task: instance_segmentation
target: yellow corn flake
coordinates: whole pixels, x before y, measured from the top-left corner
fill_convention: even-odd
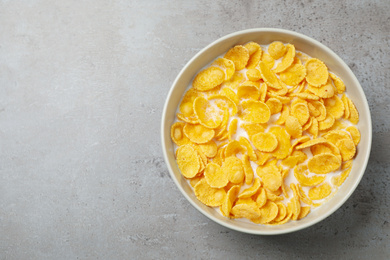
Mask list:
[[[218,67],[213,66],[205,69],[198,73],[195,78],[192,84],[195,90],[203,91],[207,91],[212,89],[220,85],[225,79],[225,73],[222,69]]]
[[[247,154],[250,159],[250,160],[254,161],[258,160],[257,159],[256,153],[255,153],[253,148],[248,139],[242,136],[239,137],[239,142],[242,147],[245,147]]]
[[[237,91],[237,95],[239,99],[247,99],[258,100],[260,96],[260,93],[258,89],[253,85],[242,85],[238,87]]]
[[[225,58],[217,58],[212,64],[212,65],[217,66],[221,68],[225,71],[225,80],[229,80],[233,75],[235,71],[235,66],[233,62],[233,61],[230,60]]]
[[[349,168],[343,171],[340,175],[336,176],[335,175],[332,179],[332,184],[336,186],[340,186],[344,183],[346,179],[349,175],[352,169],[352,167]]]
[[[217,144],[213,141],[212,140],[208,142],[203,144],[199,144],[199,147],[202,152],[209,158],[212,158],[216,156],[218,149]]]
[[[294,175],[298,182],[303,186],[315,186],[321,183],[325,180],[325,176],[317,176],[308,177],[304,174],[301,173],[297,170],[295,170],[296,168],[294,170]]]
[[[259,188],[255,195],[253,195],[253,197],[256,202],[258,207],[260,208],[265,205],[265,204],[267,201],[267,197],[265,189],[261,187],[259,187]]]
[[[306,75],[306,67],[300,64],[292,64],[292,65],[279,74],[281,80],[286,84],[292,86],[298,85],[304,79]]]
[[[229,182],[227,176],[222,170],[220,166],[218,164],[211,162],[212,163],[208,163],[204,171],[204,175],[207,182],[212,188],[221,188],[225,187],[228,183]]]
[[[309,206],[303,206],[305,207],[301,207],[301,210],[299,215],[297,219],[299,220],[305,217],[310,213],[311,209],[311,207]]]
[[[211,207],[216,207],[222,205],[222,204],[226,197],[226,191],[223,189],[219,189],[210,187],[208,183],[207,183],[205,179],[202,179],[195,185],[194,190],[196,196],[198,200],[202,202],[204,204]]]
[[[254,162],[258,165],[261,166],[265,164],[271,157],[271,154],[269,153],[261,152],[257,150],[255,150],[256,156],[257,156],[257,160]]]
[[[274,67],[275,61],[270,55],[271,54],[265,53],[263,53],[261,61],[270,69],[272,69]]]
[[[185,123],[181,122],[175,122],[171,127],[171,138],[176,145],[180,146],[186,144],[190,144],[191,142],[184,133],[183,130],[184,125],[185,127]]]
[[[348,169],[348,168],[352,167],[353,161],[354,160],[349,160],[344,162],[343,163],[341,169],[342,170]]]
[[[300,157],[298,156],[288,156],[288,157],[282,160],[282,165],[290,168],[294,168],[298,163],[300,159]]]
[[[229,141],[232,140],[233,135],[236,133],[237,129],[238,120],[235,117],[230,123],[228,129]]]
[[[300,124],[303,125],[309,120],[310,115],[308,107],[306,103],[297,103],[293,105],[291,109],[291,115],[297,118]]]
[[[271,191],[275,191],[279,189],[281,187],[282,183],[282,177],[280,173],[275,173],[277,174],[272,173],[270,174],[266,174],[263,176],[262,177],[262,181],[264,185],[265,188]]]
[[[202,174],[201,176],[197,176],[193,178],[190,179],[190,183],[191,187],[194,187],[198,182],[204,178],[204,177]]]
[[[277,202],[275,203],[278,207],[278,213],[277,217],[272,221],[278,222],[282,221],[287,215],[287,209],[285,205],[281,202]]]
[[[311,117],[309,117],[309,119],[302,127],[302,131],[307,131],[311,126],[313,122],[313,118]]]
[[[183,128],[184,133],[188,138],[192,142],[199,144],[206,143],[210,141],[211,141],[215,134],[215,131],[206,127],[202,125],[198,125],[186,124]]]
[[[345,85],[341,79],[335,75],[331,73],[329,75],[331,79],[332,79],[335,86],[337,90],[338,95],[339,94],[343,94],[344,93],[346,88]]]
[[[271,114],[271,115],[279,113],[282,109],[282,103],[279,99],[275,98],[270,98],[264,103],[269,107]]]
[[[341,139],[343,140],[339,140],[336,144],[337,147],[339,148],[341,155],[343,161],[347,161],[353,158],[356,152],[356,148],[354,143],[353,140],[349,139]]]
[[[241,193],[238,196],[238,198],[249,198],[256,194],[256,193],[259,189],[261,187],[261,183],[259,178],[255,178],[254,182],[252,186],[246,189]]]
[[[269,92],[267,93],[269,97],[278,99],[282,104],[289,104],[291,100],[291,97],[287,96],[282,96],[275,94],[277,93],[271,92]]]
[[[194,124],[199,124],[200,122],[197,116],[194,114],[188,117],[183,114],[179,113],[178,112],[177,117],[178,119],[183,121],[187,123]]]
[[[324,99],[324,104],[326,108],[327,113],[331,114],[335,119],[337,119],[341,118],[344,114],[344,110],[345,110],[343,101],[336,95],[332,97],[327,99]]]
[[[327,141],[327,142],[322,143],[312,146],[311,149],[312,154],[314,155],[326,153],[330,153],[334,155],[340,159],[341,161],[341,155],[339,150],[336,145],[333,144]]]
[[[279,80],[274,72],[270,70],[270,69],[262,60],[259,64],[260,71],[262,76],[262,78],[266,83],[269,86],[275,89],[282,89],[282,87]]]
[[[302,143],[308,142],[310,139],[310,137],[305,135],[301,137],[296,139],[292,145],[291,145],[290,149],[290,153],[291,155],[294,150],[294,148],[298,145]]]
[[[315,187],[314,187],[309,190],[308,195],[311,200],[320,200],[325,198],[331,194],[331,190],[332,190],[331,186],[327,183],[325,183],[319,186]]]
[[[261,47],[258,43],[251,41],[244,45],[244,47],[248,50],[249,54],[250,55],[254,54],[260,47],[261,49]]]
[[[289,107],[284,105],[282,109],[281,114],[275,123],[279,125],[281,125],[285,124],[285,122],[287,118],[290,114],[290,110]]]
[[[282,159],[286,158],[289,154],[289,150],[291,145],[290,141],[290,137],[286,130],[283,128],[276,126],[269,128],[269,133],[271,133],[275,135],[278,141],[278,146],[272,153],[273,156],[277,159]]]
[[[299,121],[298,119],[293,116],[288,116],[286,120],[285,125],[287,131],[291,136],[293,138],[298,138],[302,136],[302,126]]]
[[[290,155],[293,157],[297,157],[298,159],[298,163],[302,163],[305,162],[308,157],[307,154],[301,151],[295,151]]]
[[[229,113],[228,109],[224,109],[223,112],[222,121],[220,125],[216,128],[215,129],[215,138],[217,139],[225,133],[223,132],[227,132],[226,130],[229,119]]]
[[[361,136],[360,132],[357,127],[353,126],[350,126],[345,129],[350,133],[350,134],[355,145],[355,146],[359,144],[360,142]]]
[[[325,105],[322,102],[318,101],[309,101],[308,104],[309,111],[311,116],[314,116],[318,121],[322,121],[326,119],[327,113]]]
[[[197,151],[190,145],[182,145],[177,149],[177,153],[176,158],[178,166],[183,176],[187,178],[191,178],[195,177],[197,173],[198,173],[200,168],[200,164]]]
[[[236,71],[239,71],[245,68],[248,62],[250,56],[249,55],[249,51],[244,46],[240,45],[237,45],[232,48],[225,54],[224,58],[231,60],[232,60],[235,66]]]
[[[313,146],[314,145],[327,142],[325,138],[320,137],[320,138],[313,139],[303,143],[295,147],[295,148],[299,150],[302,149]]]
[[[280,174],[280,169],[275,165],[271,164],[269,165],[261,166],[257,167],[256,171],[257,175],[261,178],[266,175],[269,174],[273,174],[275,175]]]
[[[251,184],[254,178],[254,173],[247,154],[244,154],[241,159],[242,159],[243,166],[245,177],[245,183],[249,185],[250,184]],[[256,183],[256,180],[255,181]]]
[[[214,108],[220,116],[222,115],[224,110],[226,109],[230,110],[229,111],[230,116],[234,116],[237,112],[237,107],[235,103],[225,95],[217,94],[209,97],[208,100],[210,104],[214,104],[217,108]]]
[[[280,87],[280,89],[275,89],[271,86],[269,86],[268,91],[270,92],[266,93],[270,96],[283,96],[287,94],[288,93],[288,89],[286,84],[284,83],[279,79],[278,78],[278,83]]]
[[[195,113],[199,119],[200,123],[204,126],[208,128],[212,128],[212,129],[216,128],[221,124],[223,117],[223,112],[220,111],[220,109],[216,108],[209,103],[208,100],[202,97],[197,97],[195,100],[193,105]]]
[[[226,158],[222,166],[222,169],[226,175],[227,175],[230,182],[235,184],[239,184],[243,182],[245,177],[242,161],[236,157],[232,156],[227,158]]]
[[[293,183],[291,183],[290,186],[293,192],[293,198],[291,199],[292,207],[293,216],[292,217],[293,220],[297,220],[301,210],[300,200],[299,197],[296,185]]]
[[[247,133],[250,138],[254,135],[261,132],[264,132],[264,127],[260,124],[248,123],[244,123],[240,125]]]
[[[225,96],[235,103],[236,107],[239,103],[239,99],[237,95],[233,90],[228,87],[226,87],[221,90],[220,94]]]
[[[262,132],[252,136],[252,141],[254,145],[259,151],[266,152],[273,152],[276,148],[278,145],[278,141],[276,136],[272,133],[262,133]]]
[[[247,100],[242,102],[243,114],[242,120],[252,123],[267,123],[270,118],[270,110],[266,104],[260,101]]]
[[[236,205],[232,207],[231,212],[236,218],[240,218],[255,219],[260,217],[260,211],[256,204],[257,203],[252,200],[248,200],[244,202]]]
[[[344,118],[347,119],[350,117],[350,111],[348,98],[344,93],[341,98],[341,99],[343,102],[345,110],[344,113]]]
[[[236,71],[235,72],[231,78],[230,79],[230,80],[224,82],[223,85],[223,86],[228,87],[234,90],[237,89],[238,86],[246,80],[245,73],[241,71],[240,72]]]
[[[350,110],[350,114],[349,121],[354,124],[358,124],[359,120],[359,114],[354,104],[351,99],[348,98],[348,105]]]
[[[287,214],[286,212],[286,216],[283,220],[279,221],[273,221],[267,224],[272,225],[281,225],[287,223],[291,218],[293,213],[292,212],[291,207],[291,203],[287,204],[290,205],[286,208]]]
[[[311,125],[306,131],[313,136],[314,139],[318,137],[319,129],[319,124],[316,118],[314,118],[312,119],[312,123]]]
[[[235,140],[231,140],[227,145],[225,151],[225,156],[226,158],[231,156],[235,156],[238,153],[243,152],[245,151],[241,145],[240,145],[239,141]]]
[[[326,130],[330,128],[334,125],[335,121],[335,118],[331,115],[329,114],[328,113],[325,119],[325,120],[318,122],[318,126],[319,130]]]
[[[286,70],[289,66],[290,67],[294,60],[295,54],[295,49],[294,45],[290,44],[287,44],[286,49],[287,47],[287,51],[282,60],[276,67],[274,70],[275,73],[279,73]]]
[[[259,101],[264,102],[265,102],[265,99],[268,92],[267,92],[268,86],[267,88],[267,84],[263,83],[263,85],[262,83],[259,89],[260,97],[259,96]]]
[[[336,170],[341,166],[341,159],[333,154],[323,153],[325,154],[319,154],[314,156],[308,160],[308,167],[311,172],[318,174],[326,174],[330,172],[332,172]]]
[[[234,201],[235,201],[240,190],[240,186],[238,185],[233,185],[228,191],[224,201],[223,202],[220,209],[221,209],[221,212],[225,215],[223,216],[229,217]]]
[[[341,130],[332,130],[323,135],[326,139],[329,142],[335,145],[339,140],[348,139],[352,140],[348,132]]]
[[[189,118],[193,118],[197,119],[196,115],[194,114],[193,105],[195,99],[200,96],[203,96],[202,92],[200,92],[194,89],[195,88],[190,88],[185,94],[181,102],[179,107],[179,111],[182,113],[182,117]]]
[[[256,68],[251,68],[246,71],[246,74],[249,80],[253,81],[257,81],[261,79],[261,75],[260,71]]]
[[[311,58],[305,64],[307,72],[306,77],[306,81],[311,85],[317,87],[319,87],[327,82],[328,78],[328,70],[325,64],[321,61],[315,58]]]
[[[262,50],[260,46],[259,47],[254,53],[250,55],[250,57],[246,66],[248,69],[252,69],[256,67],[260,61],[262,57]]]
[[[322,85],[318,87],[313,87],[315,86],[309,85],[307,88],[307,90],[321,98],[329,98],[334,96],[335,94],[335,89],[330,80],[324,85]]]
[[[270,56],[274,59],[278,59],[284,56],[287,50],[287,48],[282,42],[278,41],[273,41],[268,47],[268,52]]]
[[[208,162],[207,156],[202,152],[199,146],[200,145],[192,145],[192,146],[196,151],[198,154],[199,159],[200,157],[201,163],[201,167],[199,171],[200,172],[202,172],[207,164]]]
[[[264,206],[260,208],[260,216],[256,219],[250,219],[255,223],[259,223],[264,224],[268,223],[272,221],[277,217],[278,213],[278,207],[274,202],[268,201],[267,202]]]

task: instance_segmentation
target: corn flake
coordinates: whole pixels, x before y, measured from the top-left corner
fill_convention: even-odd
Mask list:
[[[308,195],[311,200],[320,200],[325,198],[331,194],[331,190],[332,190],[331,186],[327,183],[325,183],[319,186],[315,187],[314,187],[309,190]]]
[[[328,78],[328,70],[325,64],[321,61],[315,58],[311,58],[305,64],[307,72],[306,77],[305,77],[307,82],[311,85],[315,87],[319,87],[327,82]]]
[[[222,205],[226,197],[226,191],[223,189],[219,189],[210,187],[206,180],[202,178],[194,187],[194,191],[197,198],[200,201],[204,204],[211,207],[216,207]]]
[[[234,201],[235,201],[240,190],[240,186],[238,185],[234,185],[228,190],[227,195],[220,208],[222,213],[227,217],[229,217]]]
[[[339,157],[335,156],[334,154],[324,153],[323,154],[319,154],[314,156],[308,160],[308,167],[311,172],[318,174],[326,174],[333,171],[337,170],[341,165],[341,161]]]
[[[287,51],[282,60],[276,67],[274,70],[275,73],[279,73],[286,70],[287,68],[291,66],[294,60],[295,54],[295,49],[294,45],[290,44],[287,44],[286,49],[287,47]]]
[[[183,127],[183,131],[190,141],[199,144],[207,143],[207,142],[211,141],[215,134],[215,130],[207,128],[206,127],[202,125],[198,125],[188,124],[188,123]]]
[[[285,126],[287,131],[291,136],[293,138],[298,138],[302,136],[302,126],[299,121],[298,119],[293,116],[288,116],[285,122]]]
[[[254,145],[259,151],[266,152],[273,152],[276,148],[278,145],[278,141],[276,136],[272,133],[262,133],[262,132],[252,136],[252,141]]]
[[[177,149],[177,153],[176,158],[178,166],[183,176],[187,178],[191,178],[195,177],[197,173],[198,173],[200,168],[200,164],[197,151],[191,146],[189,145],[182,145]]]
[[[225,54],[224,58],[231,60],[232,60],[235,66],[236,71],[239,71],[245,68],[250,58],[248,49],[241,45],[237,45],[232,48]]]
[[[350,133],[350,134],[355,145],[355,146],[359,144],[360,142],[361,137],[360,132],[357,127],[353,126],[350,126],[345,129]]]
[[[221,68],[212,66],[205,69],[198,73],[193,82],[193,86],[195,90],[203,91],[207,91],[212,89],[220,85],[225,79],[225,73]]]
[[[243,114],[242,120],[252,123],[267,123],[270,118],[270,114],[271,116],[270,110],[266,104],[260,101],[247,100],[242,102]]]

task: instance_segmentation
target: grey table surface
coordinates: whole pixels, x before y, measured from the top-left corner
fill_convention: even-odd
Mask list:
[[[1,0],[0,5],[0,259],[246,259],[261,257],[266,259],[303,258],[340,259],[390,259],[390,194],[389,190],[390,126],[390,4],[389,0],[375,1],[292,1],[178,1],[115,1],[91,0],[87,1]],[[162,155],[160,140],[160,119],[165,98],[175,77],[188,60],[205,46],[222,36],[239,30],[257,27],[275,27],[293,30],[308,35],[330,47],[348,64],[362,85],[371,108],[374,135],[371,156],[363,180],[349,200],[337,211],[325,220],[305,230],[281,236],[255,236],[232,231],[209,220],[187,202],[170,177]]]

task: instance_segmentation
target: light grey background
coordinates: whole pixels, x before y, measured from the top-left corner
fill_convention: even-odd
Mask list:
[[[1,0],[0,4],[0,259],[185,259],[246,259],[258,257],[266,259],[318,258],[325,259],[390,259],[390,203],[389,199],[390,93],[390,1],[291,1],[178,1],[95,1]],[[361,183],[346,204],[326,220],[306,230],[282,236],[267,237],[248,235],[229,230],[212,222],[194,209],[183,197],[170,178],[162,156],[160,141],[160,119],[165,98],[174,79],[186,62],[201,49],[218,38],[232,32],[255,27],[275,27],[293,30],[317,39],[332,49],[348,64],[363,86],[371,109],[373,124],[373,147],[368,167]]]

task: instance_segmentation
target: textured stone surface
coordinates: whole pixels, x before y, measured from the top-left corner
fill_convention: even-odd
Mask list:
[[[345,259],[390,259],[390,194],[389,190],[390,152],[390,90],[387,85],[390,80],[390,4],[388,0],[368,1],[184,1],[92,1],[2,0],[0,7],[0,259],[124,259],[137,258],[186,259],[247,259],[257,257],[268,259],[298,258]],[[335,51],[351,68],[363,86],[372,112],[374,138],[370,161],[362,181],[353,195],[336,213],[320,223],[303,231],[281,236],[265,237],[248,235],[229,230],[209,220],[197,211],[184,199],[169,176],[160,147],[160,119],[164,100],[175,77],[185,63],[203,47],[222,36],[235,31],[255,27],[275,27],[293,30],[317,39]]]

